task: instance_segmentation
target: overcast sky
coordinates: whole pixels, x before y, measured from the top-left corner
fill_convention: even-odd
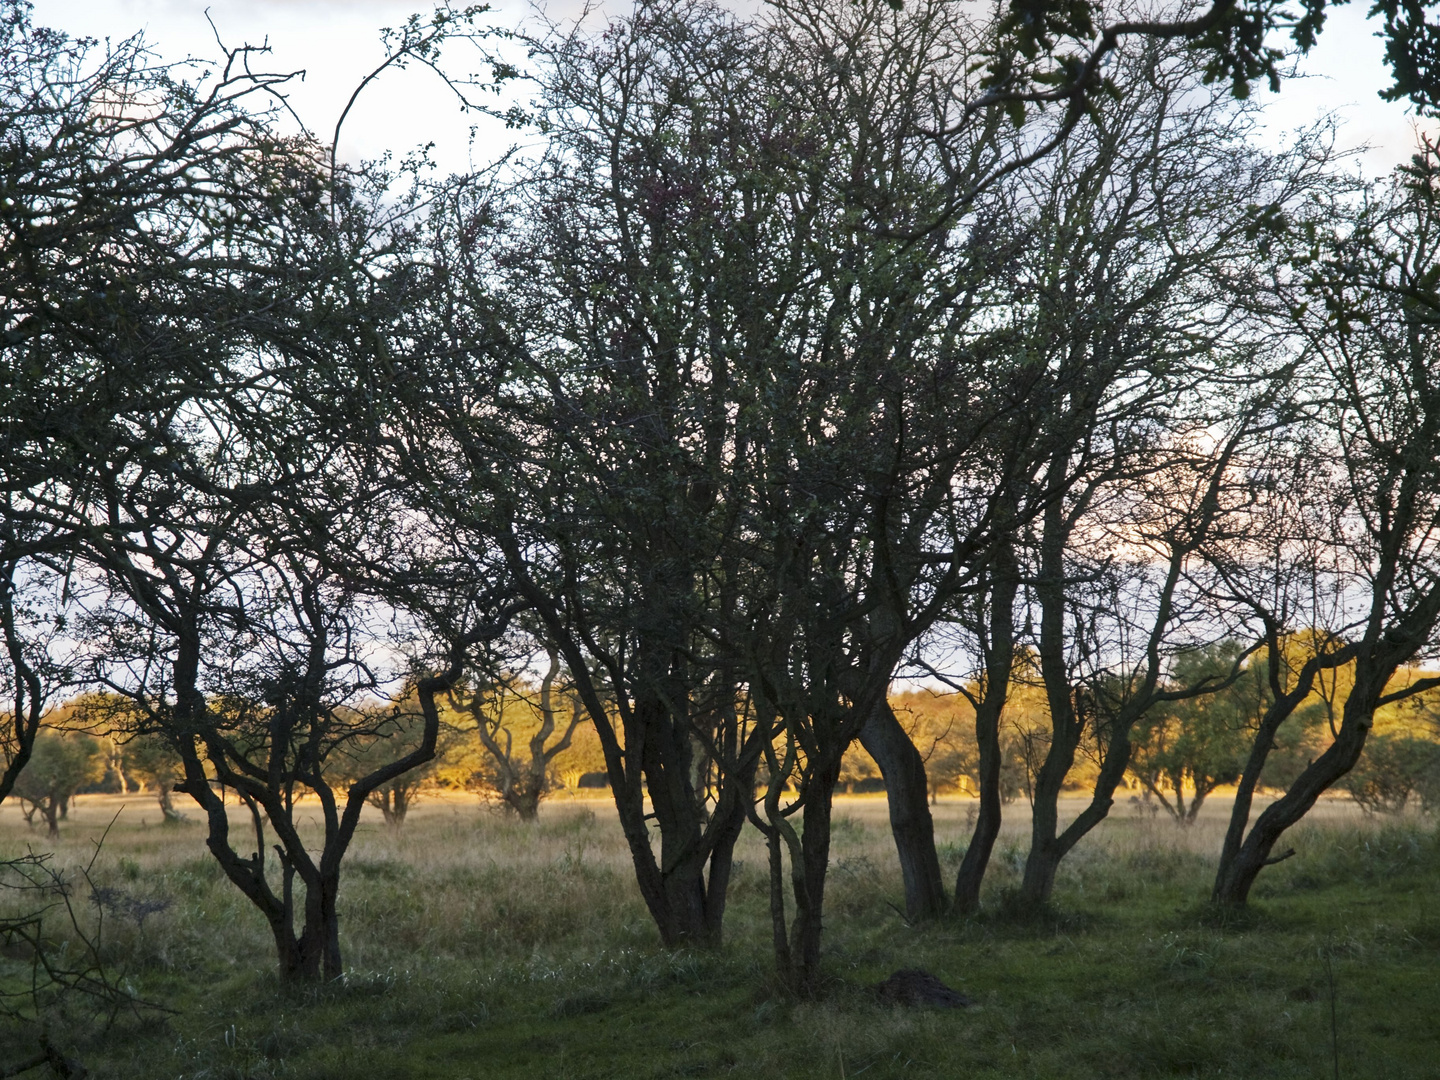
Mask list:
[[[165,58],[214,57],[219,53],[205,10],[227,45],[270,43],[274,70],[306,69],[305,82],[296,85],[291,104],[308,125],[327,139],[352,89],[384,56],[377,29],[401,23],[412,12],[426,9],[423,0],[35,0],[35,21],[78,35],[121,38],[141,29]],[[1381,172],[1408,158],[1413,140],[1412,122],[1404,107],[1380,102],[1376,92],[1387,83],[1380,43],[1365,20],[1366,3],[1334,9],[1317,48],[1302,66],[1306,78],[1286,82],[1279,96],[1260,90],[1274,137],[1335,110],[1346,120],[1341,139],[1348,147],[1367,143],[1373,148],[1365,158],[1366,171]],[[475,118],[462,115],[435,75],[422,68],[388,73],[368,89],[345,124],[341,156],[374,156],[386,150],[402,153],[421,143],[435,141],[437,161],[448,170],[488,162],[518,136],[482,119],[473,149],[468,136]],[[514,24],[531,10],[527,5],[502,3],[492,17],[500,24]],[[457,49],[447,61],[455,71],[470,71],[473,55]],[[555,0],[548,9],[556,19],[579,9],[578,0]]]

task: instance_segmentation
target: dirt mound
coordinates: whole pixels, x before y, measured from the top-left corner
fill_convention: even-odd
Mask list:
[[[887,1005],[898,1005],[908,1007],[933,1007],[956,1008],[967,1007],[973,1003],[970,999],[947,985],[935,976],[921,969],[908,968],[899,970],[875,986],[874,990],[879,1003]]]

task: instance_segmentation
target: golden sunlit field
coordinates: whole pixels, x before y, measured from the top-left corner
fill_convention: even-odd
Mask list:
[[[764,851],[753,832],[742,838],[724,949],[714,953],[664,951],[641,903],[609,802],[560,799],[545,806],[539,823],[528,827],[465,798],[430,798],[398,830],[367,820],[348,858],[341,901],[345,978],[316,990],[281,989],[265,924],[206,853],[199,824],[163,826],[152,799],[82,795],[54,845],[26,828],[15,808],[0,809],[0,841],[6,854],[50,848],[73,883],[86,860],[108,910],[99,932],[104,963],[141,997],[176,1011],[121,1014],[109,1029],[76,998],[51,1010],[51,1040],[100,1078],[486,1077],[1193,1077],[1432,1077],[1440,1057],[1440,908],[1436,826],[1426,819],[1371,820],[1340,800],[1322,803],[1293,841],[1300,854],[1265,872],[1245,921],[1221,924],[1203,906],[1226,805],[1221,798],[1188,830],[1126,804],[1065,862],[1054,908],[1037,921],[1006,918],[1004,892],[1016,882],[1025,847],[1025,803],[1012,805],[991,874],[986,912],[979,918],[911,928],[897,912],[901,889],[882,796],[841,798],[827,907],[827,986],[818,1002],[792,1001],[772,982]],[[976,1000],[969,1010],[909,1010],[878,1005],[868,988],[898,968],[922,966]],[[953,875],[970,803],[957,797],[935,807],[943,858]],[[71,900],[91,934],[100,913],[82,881]],[[5,951],[6,986],[13,990],[28,968],[20,949]],[[67,927],[54,911],[46,928],[54,948],[66,949]],[[11,1039],[0,1066],[35,1052]],[[98,856],[94,845],[120,809]]]

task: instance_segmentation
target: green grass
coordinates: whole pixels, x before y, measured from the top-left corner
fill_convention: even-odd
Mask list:
[[[126,1019],[104,1034],[80,1014],[52,1017],[53,1037],[100,1078],[542,1078],[731,1076],[795,1077],[1331,1077],[1331,971],[1334,978],[1341,1077],[1435,1077],[1440,1053],[1440,839],[1428,821],[1382,825],[1336,809],[1289,840],[1301,854],[1265,872],[1247,916],[1220,920],[1204,903],[1219,835],[1217,818],[1187,831],[1120,813],[1066,862],[1053,909],[1034,920],[1007,918],[1001,897],[1017,880],[1024,847],[1017,820],[1001,838],[982,916],[913,929],[898,916],[899,884],[880,800],[845,802],[827,903],[828,984],[819,1002],[790,1001],[772,982],[763,850],[752,836],[743,840],[722,952],[663,951],[637,896],[619,832],[605,806],[555,806],[532,828],[459,803],[422,807],[399,834],[367,823],[350,858],[343,898],[346,978],[308,992],[278,988],[266,928],[205,854],[198,826],[140,827],[134,798],[98,859],[96,880],[139,897],[164,897],[174,905],[139,928],[122,920],[106,926],[107,960],[143,994],[180,1010],[172,1018]],[[924,966],[978,1001],[959,1013],[880,1008],[866,988],[902,966]],[[56,851],[61,862],[87,858],[114,802],[83,803]],[[940,807],[949,871],[961,855],[959,809]],[[0,846],[12,852],[35,838],[0,810]],[[0,1067],[20,1054],[12,1031]]]

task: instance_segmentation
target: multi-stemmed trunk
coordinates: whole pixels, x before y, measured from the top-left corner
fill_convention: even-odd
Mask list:
[[[37,812],[46,824],[48,838],[52,840],[60,838],[58,820],[63,801],[60,796],[46,795],[29,801],[24,814],[27,824],[34,827],[34,816]]]
[[[381,811],[382,818],[387,826],[398,829],[405,822],[414,792],[413,787],[400,781],[388,785],[373,793],[370,799],[370,804]]]
[[[1284,832],[1302,819],[1319,797],[1353,768],[1361,754],[1386,685],[1401,661],[1393,657],[1379,658],[1361,655],[1356,662],[1355,681],[1343,708],[1341,724],[1331,745],[1302,772],[1281,798],[1264,810],[1246,835],[1246,828],[1256,786],[1278,729],[1308,695],[1320,670],[1347,662],[1360,651],[1351,645],[1307,661],[1293,690],[1278,694],[1264,715],[1241,778],[1212,893],[1212,901],[1226,907],[1243,907],[1261,870],[1295,853],[1272,856],[1273,849]],[[1276,666],[1278,649],[1272,646],[1272,667]]]
[[[1057,709],[1052,700],[1052,738],[1047,754],[1034,779],[1033,790],[1031,843],[1018,896],[1021,907],[1030,908],[1046,905],[1050,901],[1059,864],[1075,841],[1060,831],[1058,802],[1065,779],[1073,765],[1085,724],[1085,716],[1069,701]]]
[[[309,875],[305,883],[304,914],[300,933],[295,932],[293,885],[294,874],[287,858],[282,857],[283,890],[284,904],[280,911],[268,916],[277,949],[282,980],[289,982],[333,981],[343,973],[338,933],[339,923],[337,902],[339,887],[338,865],[332,872]]]
[[[583,654],[572,639],[563,639],[562,651],[575,676],[577,694],[594,722],[601,745],[621,828],[629,849],[641,895],[666,946],[697,945],[711,947],[720,946],[734,851],[752,794],[759,747],[734,748],[728,759],[715,761],[714,804],[708,811],[696,782],[695,739],[688,716],[676,714],[670,703],[688,700],[683,693],[669,695],[669,701],[654,691],[633,700],[617,703],[619,731],[597,689]],[[660,835],[660,854],[656,859],[649,822],[654,821]],[[718,746],[734,741],[722,737]],[[651,813],[644,807],[648,795]]]
[[[1240,428],[1208,464],[1208,480],[1189,533],[1167,537],[1166,571],[1145,626],[1132,628],[1145,643],[1143,661],[1129,671],[1105,677],[1125,688],[1120,695],[1110,695],[1073,671],[1068,657],[1066,623],[1072,614],[1067,556],[1082,503],[1069,513],[1057,497],[1045,508],[1035,593],[1040,605],[1039,664],[1051,718],[1051,743],[1034,780],[1031,846],[1017,899],[1021,908],[1035,909],[1050,903],[1060,862],[1079,841],[1107,817],[1131,760],[1131,733],[1142,715],[1160,703],[1198,696],[1221,687],[1208,677],[1188,686],[1161,687],[1166,641],[1176,612],[1177,594],[1192,554],[1208,533],[1218,513],[1220,488],[1244,429]],[[1062,830],[1059,819],[1059,799],[1087,728],[1103,756],[1088,805]],[[1096,654],[1100,644],[1085,639],[1081,628],[1080,653]],[[1051,465],[1055,476],[1065,475],[1065,458],[1059,456]]]
[[[693,633],[681,603],[695,585],[676,565],[686,553],[663,546],[665,570],[655,570],[628,616],[646,629],[629,636],[621,650],[606,651],[593,626],[577,617],[537,579],[516,535],[508,530],[498,538],[519,591],[534,608],[559,659],[564,659],[579,704],[595,727],[622,833],[629,849],[639,891],[665,946],[720,946],[734,850],[752,794],[760,749],[753,735],[747,747],[736,745],[739,724],[734,712],[740,689],[732,684],[709,688],[720,730],[711,731],[697,720],[695,697],[705,678],[692,673],[685,645]],[[706,792],[701,760],[714,766]],[[661,843],[658,859],[653,844],[652,823]]]
[[[181,759],[186,778],[173,789],[192,796],[205,812],[208,828],[207,845],[225,873],[265,917],[276,946],[280,978],[286,982],[330,981],[342,975],[338,901],[341,864],[369,796],[377,789],[433,758],[440,725],[435,696],[449,688],[462,674],[458,650],[447,673],[420,679],[417,687],[426,725],[420,746],[351,785],[342,810],[333,792],[318,773],[295,778],[306,784],[321,800],[324,835],[317,860],[299,833],[294,814],[293,780],[275,784],[262,778],[278,775],[274,758],[266,768],[232,766],[233,752],[218,729],[207,723],[207,703],[197,688],[198,650],[193,643],[182,643],[175,670],[180,691],[166,732]],[[240,855],[231,839],[228,809],[207,773],[207,762],[218,780],[237,794],[250,810],[256,848],[248,857]],[[282,873],[278,896],[267,875],[265,822],[269,820]],[[304,889],[303,903],[297,902],[296,885]],[[285,755],[286,746],[272,752]]]
[[[696,789],[692,737],[687,725],[676,722],[662,701],[652,698],[637,702],[634,712],[644,734],[626,744],[643,746],[640,764],[660,838],[660,856],[657,864],[643,814],[643,796],[638,783],[631,783],[626,790],[616,789],[617,804],[625,797],[625,816],[631,821],[627,834],[643,897],[667,945],[695,944],[710,947],[720,946],[734,849],[745,817],[744,799],[754,782],[732,773],[722,773],[715,808],[707,814]]]
[[[734,849],[746,816],[738,784],[722,792],[719,802],[704,826],[687,829],[688,843],[672,830],[667,838],[662,832],[662,857],[656,861],[643,811],[643,793],[637,801],[633,792],[614,791],[641,895],[665,945],[672,947],[687,945],[718,947],[723,941],[723,927]],[[663,858],[667,848],[672,860]]]
[[[810,770],[803,778],[802,830],[796,830],[778,805],[787,772],[794,764],[793,744],[784,766],[771,759],[771,783],[764,802],[764,815],[751,818],[766,836],[769,856],[772,935],[778,976],[791,991],[801,997],[814,997],[820,985],[824,895],[829,861],[834,790],[839,778],[839,756]],[[784,866],[788,856],[790,893],[795,909],[794,918],[787,924]]]
[[[451,699],[471,714],[479,740],[490,757],[496,772],[496,789],[503,805],[523,822],[536,822],[540,804],[551,789],[551,770],[554,759],[569,747],[584,714],[580,702],[575,699],[570,719],[559,738],[549,743],[558,726],[554,704],[554,687],[561,670],[559,651],[552,646],[548,650],[549,664],[539,686],[539,724],[527,743],[528,758],[514,753],[510,733],[502,729],[503,709],[487,715],[483,695],[453,693]]]
[[[1264,868],[1295,853],[1291,851],[1272,858],[1274,846],[1286,830],[1301,820],[1320,796],[1353,768],[1359,758],[1373,721],[1370,716],[1353,715],[1347,703],[1344,720],[1334,742],[1304,770],[1283,796],[1263,811],[1243,841],[1232,851],[1224,852],[1211,898],[1215,903],[1230,907],[1244,907],[1257,877]]]

